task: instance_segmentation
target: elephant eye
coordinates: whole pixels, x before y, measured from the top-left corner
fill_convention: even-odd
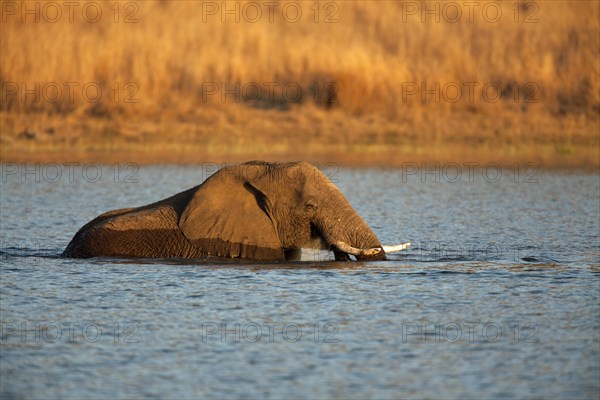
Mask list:
[[[310,200],[308,200],[305,204],[305,210],[308,212],[315,212],[317,209],[318,208],[316,203],[314,201]]]

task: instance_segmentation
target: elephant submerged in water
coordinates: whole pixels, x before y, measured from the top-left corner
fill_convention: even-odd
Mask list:
[[[94,257],[191,258],[211,256],[260,260],[298,260],[303,248],[333,250],[337,260],[347,260],[351,254],[359,260],[384,260],[387,252],[403,250],[410,244],[386,247],[382,246],[374,233],[352,207],[338,188],[317,168],[304,162],[282,164],[254,161],[231,167],[223,167],[200,185],[155,203],[141,207],[110,211],[99,216],[79,229],[61,256],[80,258]]]

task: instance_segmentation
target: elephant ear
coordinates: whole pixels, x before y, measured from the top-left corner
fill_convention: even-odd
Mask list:
[[[179,227],[187,239],[204,253],[210,256],[249,258],[263,260],[286,260],[274,225],[268,213],[269,203],[268,197],[247,180],[227,173],[217,173],[210,178],[200,186],[183,211],[179,220]]]

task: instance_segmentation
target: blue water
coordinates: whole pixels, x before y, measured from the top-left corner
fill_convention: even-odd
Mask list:
[[[249,398],[477,398],[598,398],[600,391],[600,178],[595,174],[534,171],[534,176],[505,169],[500,176],[476,169],[470,177],[464,169],[459,180],[439,169],[437,175],[398,170],[327,168],[327,172],[385,244],[413,242],[412,248],[381,262],[314,262],[276,263],[162,260],[61,259],[57,257],[80,226],[106,210],[147,204],[199,184],[212,170],[207,166],[77,166],[3,166],[1,183],[0,398]]]

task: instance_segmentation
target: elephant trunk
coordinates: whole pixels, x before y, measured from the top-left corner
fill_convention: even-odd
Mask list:
[[[335,247],[338,251],[355,256],[359,260],[385,260],[385,253],[378,239],[371,229],[344,198],[341,205],[339,201],[334,205],[329,207],[325,206],[320,208],[316,215],[315,224],[328,244]]]

